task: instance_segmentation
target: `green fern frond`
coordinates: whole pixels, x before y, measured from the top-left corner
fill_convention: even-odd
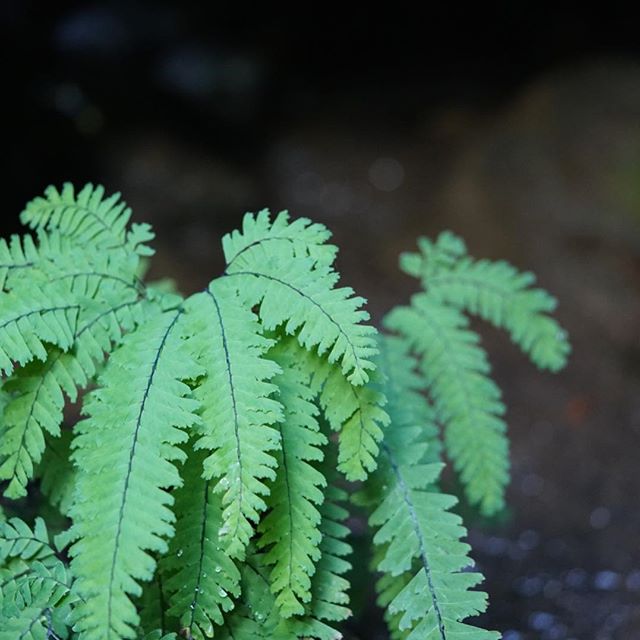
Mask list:
[[[332,234],[324,225],[312,222],[306,218],[299,218],[290,223],[288,212],[280,211],[271,223],[269,210],[265,209],[256,214],[246,213],[243,219],[242,230],[235,230],[223,237],[222,243],[227,267],[247,252],[253,251],[256,247],[260,246],[276,253],[275,244],[284,245],[284,252],[292,248],[294,255],[301,257],[308,256],[324,264],[332,265],[338,250],[334,245],[326,244]],[[244,260],[249,264],[253,262],[248,256],[244,256]]]
[[[173,535],[172,497],[165,489],[182,484],[174,462],[184,460],[184,453],[176,446],[188,438],[183,430],[195,424],[197,403],[189,398],[190,388],[182,381],[196,379],[202,372],[184,346],[181,310],[161,314],[127,337],[111,357],[100,379],[101,388],[91,393],[84,403],[84,410],[90,417],[77,425],[73,459],[78,469],[77,488],[71,514],[73,521],[72,533],[76,540],[70,550],[73,572],[77,579],[78,593],[86,600],[75,609],[77,631],[82,632],[83,640],[123,638],[133,638],[138,616],[129,596],[140,596],[139,581],[151,579],[156,564],[150,552],[167,552],[166,538]]]
[[[462,479],[467,497],[472,504],[477,504],[486,516],[495,513],[503,507],[509,466],[506,426],[502,417],[505,411],[500,391],[489,376],[490,368],[485,352],[479,345],[479,337],[467,328],[469,322],[458,310],[446,307],[432,299],[426,294],[413,295],[410,307],[397,307],[383,320],[386,327],[401,334],[421,358],[421,369],[439,419],[445,426],[445,442],[447,451]]]
[[[273,242],[275,246],[255,245],[252,250],[244,253],[229,266],[224,277],[231,280],[250,306],[259,305],[259,317],[266,331],[273,331],[282,325],[287,334],[296,335],[299,342],[306,349],[315,349],[331,363],[339,362],[343,373],[351,384],[358,386],[365,383],[374,367],[371,359],[376,353],[374,328],[363,324],[370,316],[361,308],[365,300],[353,295],[353,290],[347,287],[334,288],[339,277],[331,267],[312,258],[296,256],[291,246]]]
[[[391,410],[391,421],[383,447],[383,465],[380,473],[384,473],[386,482],[380,504],[370,517],[370,525],[377,528],[373,544],[384,547],[376,569],[393,577],[400,576],[402,582],[381,584],[390,615],[399,614],[399,630],[408,632],[406,637],[411,640],[452,640],[466,638],[498,638],[499,634],[478,630],[461,621],[485,610],[487,594],[470,590],[482,580],[481,574],[465,571],[472,563],[468,556],[469,546],[459,541],[466,533],[459,517],[448,511],[457,500],[434,489],[442,467],[439,463],[422,463],[428,446],[413,419],[406,423],[406,415],[396,416]],[[407,573],[417,566],[417,571],[407,583]],[[390,403],[390,410],[397,406],[399,397]],[[387,387],[390,398],[398,392]],[[396,592],[390,599],[389,589]]]
[[[320,545],[320,558],[316,567],[316,572],[312,579],[311,592],[311,603],[308,609],[308,619],[334,623],[351,617],[351,612],[348,607],[349,601],[348,591],[350,584],[344,576],[351,568],[351,564],[345,559],[352,553],[352,548],[345,540],[351,533],[345,523],[349,513],[340,503],[346,503],[348,494],[331,482],[326,491],[325,501],[320,508],[321,519],[320,530],[322,537]],[[334,638],[336,632],[332,629]]]
[[[34,527],[32,528],[19,518],[16,517],[0,524],[0,565],[4,564],[10,559],[15,558],[26,561],[43,561],[56,556],[56,550],[50,541],[46,525],[43,519],[39,517],[35,519]]]
[[[8,243],[4,238],[0,238],[0,291],[4,290],[7,284],[7,280],[15,273],[30,268],[33,264],[39,260],[39,253],[32,236],[26,235],[22,237],[18,235],[12,235]]]
[[[126,229],[132,212],[120,198],[120,193],[105,198],[104,187],[88,184],[76,194],[73,185],[65,183],[61,191],[52,186],[46,188],[44,197],[38,197],[28,203],[21,215],[21,221],[30,228],[35,230],[56,231],[80,245],[109,249],[126,248],[147,256],[150,251],[143,244],[152,238],[148,225],[133,225],[131,232]]]
[[[189,348],[206,373],[195,387],[194,396],[202,405],[202,418],[196,448],[212,452],[204,461],[204,478],[215,480],[214,491],[222,495],[223,513],[220,541],[232,558],[241,558],[261,513],[266,507],[263,497],[268,491],[265,481],[275,478],[276,459],[273,452],[280,447],[278,431],[271,426],[281,415],[281,406],[270,397],[277,388],[269,382],[279,370],[276,364],[263,357],[272,343],[260,335],[260,328],[254,314],[243,305],[234,290],[225,281],[214,281],[205,292],[190,297],[185,305],[190,334]]]
[[[190,452],[182,472],[183,484],[175,493],[176,533],[172,540],[168,554],[160,561],[159,570],[162,577],[162,587],[168,602],[166,615],[179,619],[181,634],[186,638],[200,640],[213,636],[213,625],[222,625],[223,613],[233,608],[233,599],[240,595],[240,573],[234,562],[225,552],[219,540],[219,530],[222,525],[222,509],[221,498],[214,490],[214,482],[201,477],[204,452]]]
[[[265,549],[264,562],[271,568],[269,577],[276,604],[282,616],[286,618],[304,613],[304,606],[311,598],[311,577],[315,572],[320,550],[321,533],[319,529],[321,518],[318,508],[324,500],[322,489],[326,484],[324,475],[312,464],[323,460],[322,448],[328,440],[320,431],[317,419],[318,409],[313,403],[314,395],[309,386],[311,373],[296,357],[296,349],[287,349],[286,342],[284,346],[275,347],[269,354],[283,371],[273,379],[279,390],[278,399],[284,407],[284,418],[277,424],[281,437],[281,450],[277,453],[278,465],[276,477],[271,486],[267,503],[270,510],[258,527],[260,534],[257,543],[258,549]]]
[[[557,306],[556,300],[543,289],[533,287],[537,278],[530,272],[520,272],[505,261],[476,260],[466,255],[466,247],[461,239],[448,232],[440,235],[434,244],[423,237],[420,243],[421,254],[405,254],[401,260],[401,266],[410,274],[421,278],[426,291],[437,300],[465,311],[478,315],[498,328],[505,328],[509,333],[511,338],[531,359],[540,368],[557,371],[565,366],[570,349],[566,332],[550,314]]]
[[[75,402],[78,388],[84,388],[95,375],[97,367],[114,345],[120,341],[124,330],[130,330],[145,317],[145,309],[136,294],[129,293],[129,299],[123,297],[127,290],[121,287],[116,287],[108,292],[103,291],[101,303],[88,304],[82,309],[76,331],[74,348],[67,352],[51,349],[44,364],[30,363],[18,371],[4,383],[4,389],[12,396],[4,411],[4,432],[0,447],[0,480],[10,480],[4,495],[13,498],[20,497],[26,493],[26,485],[33,475],[34,465],[40,461],[45,445],[44,432],[58,438],[63,417],[64,395]]]
[[[0,293],[0,375],[8,375],[13,372],[15,361],[22,366],[34,359],[44,361],[48,358],[44,342],[60,347],[63,350],[67,350],[73,345],[80,306],[64,286],[52,286],[45,291],[36,287],[23,287],[7,292]]]

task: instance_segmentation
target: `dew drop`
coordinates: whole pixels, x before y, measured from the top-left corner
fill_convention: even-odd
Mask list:
[[[221,567],[220,566],[216,566],[215,568],[215,572],[218,573],[222,572],[221,571]]]
[[[221,586],[218,590],[220,597],[226,597],[227,595],[227,593]]]
[[[179,549],[176,554],[178,556],[176,557],[181,557],[183,554],[183,550],[181,549]]]

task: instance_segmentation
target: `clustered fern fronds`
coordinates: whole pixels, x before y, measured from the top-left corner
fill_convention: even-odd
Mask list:
[[[31,233],[0,241],[0,476],[7,499],[24,498],[32,481],[72,526],[53,525],[53,543],[41,517],[31,527],[19,518],[0,518],[0,640],[59,638],[86,640],[129,638],[281,638],[339,639],[338,625],[349,616],[347,481],[365,481],[357,501],[370,509],[379,597],[393,637],[418,639],[492,638],[497,636],[463,622],[486,608],[486,595],[473,589],[483,577],[471,567],[462,520],[451,510],[457,500],[438,489],[441,450],[439,430],[469,499],[488,515],[502,508],[508,473],[508,451],[500,390],[489,376],[488,360],[464,314],[473,313],[506,330],[539,367],[558,370],[568,354],[566,336],[549,314],[555,303],[547,293],[531,287],[534,278],[500,262],[472,261],[458,237],[443,233],[436,242],[420,240],[420,253],[404,256],[401,265],[424,284],[409,306],[394,309],[383,322],[392,335],[379,335],[367,322],[363,299],[339,284],[334,265],[337,251],[325,226],[266,212],[245,215],[241,229],[223,237],[226,270],[202,291],[187,298],[142,279],[152,233],[148,225],[129,224],[130,210],[115,196],[87,184],[79,193],[69,184],[29,203],[20,217]],[[65,404],[82,399],[82,419],[72,426],[64,418]]]

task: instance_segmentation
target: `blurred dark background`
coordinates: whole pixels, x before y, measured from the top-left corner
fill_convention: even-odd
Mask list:
[[[173,276],[187,293],[203,286],[222,266],[219,237],[239,224],[244,210],[284,208],[329,224],[341,249],[339,264],[345,281],[367,296],[376,322],[391,305],[404,301],[415,286],[395,268],[399,251],[411,249],[416,236],[450,228],[464,236],[474,255],[505,259],[538,273],[540,282],[560,299],[559,316],[572,335],[574,353],[568,370],[554,377],[536,372],[502,335],[480,327],[510,409],[513,475],[509,511],[499,522],[473,522],[471,537],[477,562],[486,574],[492,607],[481,623],[504,631],[506,640],[627,639],[640,637],[640,527],[638,455],[640,440],[640,48],[636,24],[622,2],[568,10],[532,2],[501,3],[469,9],[462,4],[424,5],[418,14],[399,5],[357,10],[320,5],[284,12],[230,4],[107,1],[44,3],[4,0],[0,4],[3,55],[2,150],[5,158],[3,234],[15,231],[21,206],[51,183],[93,181],[123,192],[139,220],[152,221],[158,235],[152,276]],[[351,626],[353,637],[386,638],[375,613]],[[357,588],[356,602],[367,596]]]

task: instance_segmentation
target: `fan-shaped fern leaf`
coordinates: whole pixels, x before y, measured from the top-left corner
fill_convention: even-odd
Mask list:
[[[164,313],[152,319],[142,328],[126,337],[122,345],[112,356],[100,380],[101,388],[93,392],[85,402],[84,409],[91,417],[78,424],[73,456],[78,469],[77,488],[71,514],[74,522],[72,532],[77,539],[71,549],[73,573],[77,577],[78,593],[87,600],[76,608],[76,627],[86,640],[134,637],[134,628],[138,620],[135,607],[127,595],[140,595],[139,581],[151,579],[155,563],[149,552],[167,552],[166,538],[173,534],[171,505],[174,501],[165,488],[180,485],[180,478],[172,461],[184,459],[184,454],[176,445],[187,438],[182,430],[198,421],[194,413],[197,404],[187,397],[191,391],[182,381],[197,378],[201,371],[184,347],[179,311]]]
[[[233,608],[232,598],[238,597],[240,592],[240,572],[221,546],[218,533],[222,523],[222,511],[221,498],[214,490],[214,482],[201,477],[204,452],[191,452],[183,470],[183,486],[175,492],[176,534],[171,543],[169,553],[160,563],[163,589],[169,601],[166,615],[179,618],[183,636],[199,640],[213,635],[213,624],[222,625],[223,613]]]
[[[308,257],[297,257],[290,246],[277,243],[268,248],[261,244],[242,254],[227,268],[226,277],[231,280],[251,306],[259,304],[259,314],[262,324],[267,331],[275,330],[279,325],[283,325],[287,334],[295,334],[301,345],[307,349],[315,349],[332,363],[337,361],[351,384],[362,385],[367,381],[373,365],[370,359],[376,352],[373,327],[361,324],[370,316],[361,308],[365,300],[355,296],[349,287],[334,288],[339,276],[327,265]]]
[[[409,274],[421,277],[426,290],[438,300],[462,310],[476,314],[497,327],[506,329],[512,338],[538,367],[557,371],[565,366],[570,348],[566,333],[549,314],[556,309],[556,300],[541,288],[532,288],[536,280],[532,273],[519,271],[505,261],[474,260],[466,255],[466,248],[462,240],[448,232],[440,235],[435,243],[423,238],[420,243],[421,254],[406,254],[400,263]]]
[[[73,185],[66,182],[61,191],[52,186],[46,188],[44,197],[39,197],[29,202],[21,215],[21,221],[32,229],[49,231],[56,230],[62,235],[72,239],[78,244],[106,248],[124,248],[127,244],[127,225],[131,212],[124,202],[120,202],[120,193],[104,198],[104,187],[88,184],[76,194]],[[137,249],[143,237],[140,233],[146,231],[145,241],[149,239],[148,229],[136,228],[134,234],[135,240],[133,244]]]
[[[46,292],[34,287],[26,287],[7,292],[0,293],[0,375],[10,375],[14,369],[14,362],[24,365],[34,358],[45,361],[48,354],[43,343],[47,342],[64,350],[69,349],[73,345],[79,309],[79,303],[71,297],[68,290],[62,286],[48,288]]]
[[[505,410],[499,389],[488,375],[490,368],[484,350],[478,345],[479,337],[466,328],[468,323],[462,314],[435,301],[425,294],[418,294],[412,297],[411,307],[398,307],[386,317],[385,326],[402,334],[421,357],[421,367],[439,418],[445,426],[445,441],[448,452],[464,484],[467,497],[471,503],[478,504],[485,514],[495,513],[503,506],[505,486],[508,480],[508,444],[505,434],[506,426],[502,418]]]
[[[276,595],[276,603],[283,618],[304,613],[304,604],[311,599],[311,577],[315,572],[315,565],[320,555],[321,534],[319,528],[321,517],[317,507],[324,501],[322,489],[326,484],[324,477],[311,463],[323,460],[322,446],[328,441],[320,431],[316,416],[319,410],[312,402],[314,395],[309,386],[311,373],[296,357],[296,350],[284,347],[275,347],[270,354],[282,369],[282,373],[273,379],[280,392],[279,400],[284,407],[284,419],[277,425],[281,435],[281,450],[278,454],[279,464],[267,503],[271,510],[258,526],[261,535],[257,543],[259,549],[267,548],[264,558],[265,563],[272,566],[270,574],[271,589]]]
[[[213,451],[204,461],[205,478],[217,480],[214,491],[222,494],[223,522],[221,529],[221,543],[232,557],[241,558],[258,520],[266,505],[262,497],[268,492],[264,479],[274,479],[277,461],[273,453],[279,446],[279,433],[271,426],[281,415],[280,405],[269,397],[276,389],[269,381],[278,371],[277,365],[263,357],[272,343],[262,337],[255,316],[242,305],[233,288],[222,280],[211,284],[207,291],[193,296],[185,303],[186,315],[192,337],[189,341],[191,351],[207,373],[195,388],[194,395],[202,404],[202,422],[198,432],[202,434],[195,447]]]
[[[282,210],[271,223],[269,210],[265,209],[256,214],[246,213],[243,219],[242,231],[236,230],[224,236],[223,241],[223,248],[226,261],[228,266],[246,252],[252,251],[255,247],[268,245],[270,253],[274,250],[274,243],[284,244],[284,251],[292,248],[295,256],[308,256],[328,265],[332,264],[338,249],[333,245],[326,244],[331,235],[324,225],[312,222],[305,218],[299,218],[290,223],[288,212]]]

